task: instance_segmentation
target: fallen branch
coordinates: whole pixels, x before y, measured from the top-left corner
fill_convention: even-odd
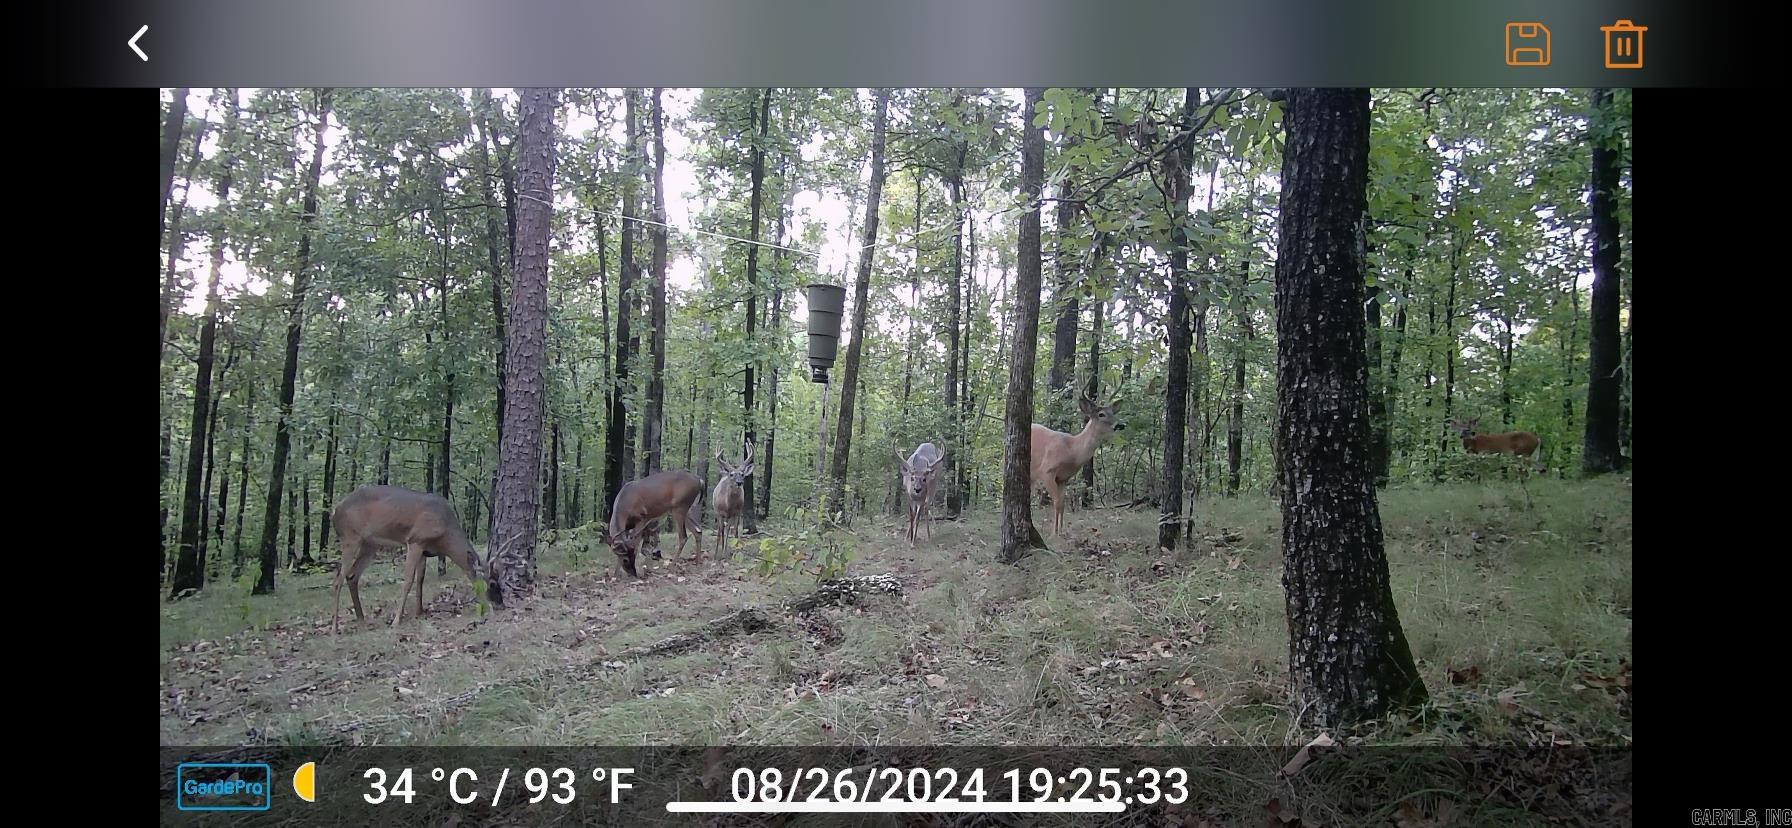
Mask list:
[[[717,640],[740,634],[752,634],[771,629],[776,623],[774,618],[760,607],[748,606],[729,614],[712,620],[696,630],[672,635],[653,643],[632,648],[616,656],[599,656],[584,663],[530,674],[522,677],[479,683],[458,694],[415,706],[407,712],[374,716],[339,724],[330,730],[330,736],[339,737],[409,719],[423,720],[453,712],[469,704],[480,695],[494,689],[528,684],[554,676],[579,679],[605,670],[604,662],[624,658],[645,658],[687,651]],[[780,608],[785,613],[793,614],[811,611],[819,607],[857,604],[868,594],[901,594],[901,580],[889,574],[836,578],[821,583],[815,591],[785,602]]]

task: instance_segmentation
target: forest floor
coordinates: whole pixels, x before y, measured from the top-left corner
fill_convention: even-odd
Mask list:
[[[935,525],[932,541],[908,548],[897,516],[859,521],[848,575],[890,574],[901,583],[900,595],[869,595],[856,604],[788,614],[778,605],[814,589],[814,578],[796,571],[761,577],[743,552],[732,562],[647,561],[644,581],[617,580],[613,555],[584,530],[541,550],[539,594],[520,606],[481,615],[463,574],[427,575],[429,617],[387,627],[398,586],[398,551],[369,567],[361,591],[371,617],[330,635],[331,573],[282,574],[276,597],[249,597],[246,583],[213,583],[200,597],[161,605],[160,738],[163,745],[359,743],[513,745],[761,744],[1300,745],[1317,735],[1298,725],[1288,695],[1278,510],[1267,498],[1209,498],[1201,507],[1193,544],[1169,554],[1156,549],[1154,512],[1095,508],[1066,514],[1066,536],[1014,567],[996,563],[996,513]],[[1531,480],[1527,492],[1508,482],[1393,488],[1379,498],[1396,604],[1432,699],[1425,710],[1378,723],[1354,735],[1374,744],[1630,745],[1632,492],[1627,475],[1589,481]],[[771,622],[717,630],[705,624],[752,604]],[[695,630],[704,637],[657,649],[652,643]]]

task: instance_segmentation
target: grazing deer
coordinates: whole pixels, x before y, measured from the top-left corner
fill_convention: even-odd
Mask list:
[[[1466,421],[1456,418],[1452,419],[1451,426],[1459,435],[1463,446],[1470,454],[1510,454],[1516,457],[1531,457],[1537,472],[1547,471],[1540,461],[1540,438],[1534,433],[1527,431],[1518,431],[1489,434],[1475,434],[1478,417]]]
[[[424,615],[423,584],[426,557],[441,557],[451,560],[464,570],[477,591],[481,558],[468,540],[449,501],[440,496],[387,485],[367,485],[354,490],[335,505],[331,518],[338,535],[341,559],[334,583],[333,635],[339,631],[341,591],[346,581],[357,620],[365,619],[357,581],[378,549],[404,545],[407,553],[403,577],[404,589],[393,612],[393,627],[399,622],[410,594],[415,589],[417,616]],[[503,606],[499,580],[490,577],[487,582],[487,597],[493,604]]]
[[[616,554],[620,568],[637,579],[636,559],[644,532],[661,518],[670,515],[677,526],[678,540],[675,556],[683,551],[687,532],[696,536],[698,560],[702,550],[701,523],[697,507],[703,488],[702,479],[686,471],[663,470],[625,484],[618,492],[614,501],[608,526],[602,532],[602,539]],[[654,556],[659,558],[659,550],[654,548]]]
[[[713,491],[712,504],[718,518],[716,557],[719,561],[724,556],[731,523],[735,539],[739,540],[740,521],[746,504],[744,496],[744,483],[753,471],[753,447],[750,443],[746,448],[745,457],[739,466],[731,465],[718,451],[716,457],[724,473]]]
[[[895,452],[900,462],[904,493],[907,500],[907,514],[906,537],[911,547],[915,544],[921,519],[925,518],[939,480],[937,473],[944,456],[932,442],[920,444],[911,456],[905,459],[899,451]],[[931,519],[927,524],[927,539],[931,542]]]
[[[1073,436],[1035,423],[1031,427],[1031,457],[1030,478],[1034,487],[1044,486],[1053,504],[1053,532],[1060,535],[1064,505],[1062,486],[1092,459],[1097,448],[1117,431],[1124,430],[1124,424],[1118,421],[1115,410],[1120,397],[1117,393],[1104,404],[1098,404],[1086,394],[1078,398],[1078,408],[1087,421],[1081,432]]]

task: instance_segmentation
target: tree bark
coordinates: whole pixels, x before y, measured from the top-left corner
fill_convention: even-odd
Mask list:
[[[327,422],[326,453],[323,469],[322,491],[323,501],[321,512],[318,541],[318,559],[323,559],[323,551],[329,542],[332,512],[335,504],[335,486],[337,469],[338,441],[338,425],[339,415],[336,399],[332,397],[330,414]]]
[[[277,566],[277,531],[291,441],[291,419],[296,383],[306,292],[309,284],[313,236],[318,209],[317,191],[321,177],[325,134],[330,112],[331,90],[326,88],[316,91],[316,134],[303,202],[299,254],[288,311],[285,357],[282,376],[275,444],[260,548],[260,573],[252,592],[257,595],[273,593],[275,586],[275,570]]]
[[[548,257],[552,227],[553,188],[556,169],[554,125],[559,89],[532,88],[521,91],[520,129],[516,144],[518,203],[516,254],[511,294],[504,441],[501,446],[493,534],[488,542],[491,577],[505,601],[531,593],[534,584],[540,489],[536,484],[541,464],[545,387]]]
[[[200,334],[189,435],[187,464],[175,570],[171,588],[171,597],[178,597],[183,591],[203,589],[205,578],[202,538],[204,529],[203,502],[207,495],[207,482],[204,477],[207,450],[210,444],[210,426],[215,417],[211,395],[213,361],[215,352],[220,279],[224,256],[225,237],[221,220],[212,230],[206,311]],[[234,104],[226,109],[220,152],[218,179],[215,183],[220,211],[227,209],[234,170],[231,154],[236,143],[237,111]]]
[[[1593,100],[1594,118],[1590,204],[1592,216],[1592,265],[1594,273],[1589,324],[1589,374],[1582,463],[1585,474],[1598,474],[1618,470],[1620,462],[1619,441],[1619,409],[1621,360],[1619,319],[1620,291],[1620,245],[1616,190],[1619,185],[1619,140],[1611,122],[1611,91],[1603,88],[1595,90]],[[1609,137],[1601,137],[1605,131],[1613,131]]]
[[[1044,135],[1041,128],[1034,125],[1035,111],[1043,104],[1043,88],[1028,87],[1021,112],[1022,140],[1021,189],[1028,208],[1021,213],[1018,232],[1014,335],[1011,347],[1004,416],[1003,484],[1000,559],[1003,563],[1016,563],[1031,549],[1045,546],[1031,518],[1031,428],[1033,417],[1033,382],[1038,331],[1042,274],[1041,224],[1041,200],[1044,175]]]
[[[1227,493],[1231,496],[1237,496],[1240,490],[1243,442],[1247,344],[1254,339],[1248,288],[1249,261],[1241,261],[1239,265],[1239,279],[1236,305],[1240,339],[1234,357],[1232,399],[1227,441],[1228,455]]]
[[[1361,250],[1369,145],[1369,92],[1365,89],[1295,89],[1288,92],[1276,284],[1279,455],[1281,467],[1284,566],[1294,703],[1318,727],[1337,727],[1424,702],[1426,693],[1398,620],[1390,585],[1370,463],[1363,314],[1364,286]]]
[[[664,374],[666,361],[667,325],[667,288],[668,244],[664,184],[665,151],[663,137],[662,89],[655,87],[652,93],[651,127],[654,156],[653,179],[653,218],[656,223],[650,228],[652,277],[650,350],[653,367],[649,379],[643,430],[644,455],[643,476],[660,470],[662,466],[665,396]]]
[[[961,295],[964,278],[962,254],[963,230],[966,218],[962,192],[963,151],[954,153],[955,165],[946,182],[955,220],[952,240],[950,274],[951,284],[948,290],[948,343],[946,383],[944,390],[944,404],[950,425],[942,475],[946,482],[946,513],[948,518],[958,518],[963,508],[963,491],[960,482],[962,458],[968,447],[964,439],[964,423],[959,398],[961,368],[968,370],[960,361],[960,330],[966,314],[962,306]],[[955,100],[954,106],[962,105],[962,95]]]
[[[1189,355],[1191,332],[1189,325],[1188,267],[1189,243],[1186,231],[1189,198],[1192,194],[1192,143],[1186,143],[1182,148],[1164,157],[1164,174],[1169,187],[1171,226],[1169,260],[1171,272],[1168,329],[1168,358],[1163,446],[1163,459],[1159,497],[1158,547],[1174,550],[1181,530],[1182,499],[1189,375]],[[1192,118],[1200,94],[1196,88],[1186,88],[1182,116],[1185,121]]]
[[[235,580],[241,577],[244,561],[242,542],[245,515],[247,510],[247,490],[250,456],[251,436],[253,432],[256,384],[251,380],[244,383],[248,388],[248,394],[244,409],[244,420],[241,451],[242,455],[239,462],[238,507],[232,541],[232,562],[231,579]]]
[[[755,404],[757,355],[755,337],[759,304],[758,261],[765,169],[765,146],[768,140],[770,102],[773,90],[768,87],[763,90],[754,119],[757,131],[751,156],[750,241],[747,251],[747,282],[745,334],[748,351],[754,355],[747,361],[742,389],[744,435],[743,442],[745,446],[757,446]],[[743,504],[748,504],[740,516],[741,531],[748,534],[756,532],[755,495],[754,479],[750,475],[741,484]]]
[[[607,521],[617,493],[626,482],[624,476],[633,469],[632,442],[629,438],[627,403],[632,346],[635,340],[630,328],[635,309],[633,250],[635,204],[633,178],[633,159],[637,142],[635,90],[625,92],[625,110],[628,166],[623,175],[623,219],[621,223],[616,326],[616,369],[614,374],[610,412],[606,436],[605,490],[601,518]]]
[[[865,346],[869,284],[876,253],[880,203],[885,174],[884,163],[887,115],[890,91],[880,87],[875,93],[873,138],[871,150],[871,176],[866,205],[863,238],[855,284],[853,318],[844,370],[835,447],[833,451],[830,489],[823,505],[823,513],[836,521],[846,505],[846,479],[849,465],[854,409],[862,355]]]
[[[1387,396],[1389,392],[1383,367],[1381,285],[1368,286],[1365,307],[1369,386],[1370,434],[1370,462],[1375,484],[1379,488],[1385,487],[1389,479],[1390,451],[1390,428],[1388,419]],[[1241,360],[1237,370],[1241,386],[1243,369]],[[1229,484],[1230,490],[1236,494],[1236,484]],[[1241,399],[1235,405],[1241,405]]]

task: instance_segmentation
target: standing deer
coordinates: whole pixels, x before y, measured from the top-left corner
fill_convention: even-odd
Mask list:
[[[334,583],[333,635],[339,631],[341,591],[346,581],[357,620],[365,619],[357,581],[378,549],[404,545],[407,553],[403,577],[404,588],[394,609],[392,625],[397,626],[411,591],[415,589],[417,616],[424,615],[423,584],[426,557],[448,558],[464,570],[477,591],[481,559],[466,536],[449,501],[439,495],[423,493],[395,486],[369,485],[354,490],[335,505],[331,516],[338,535],[341,559]],[[494,605],[503,606],[499,580],[490,577],[487,582],[487,597]]]
[[[681,553],[686,541],[687,531],[696,537],[697,560],[702,556],[701,522],[697,504],[701,497],[703,486],[701,479],[687,471],[663,470],[625,484],[615,497],[608,526],[601,532],[603,541],[612,547],[621,569],[637,579],[636,560],[643,534],[661,518],[670,515],[677,526],[678,542],[674,555]],[[661,557],[656,545],[652,552],[656,558]]]
[[[920,444],[911,456],[905,459],[899,451],[895,452],[900,462],[904,493],[907,500],[907,514],[906,537],[911,547],[915,544],[921,519],[925,518],[939,480],[937,473],[944,456],[932,442]],[[931,518],[927,524],[927,539],[931,542]]]
[[[713,490],[712,503],[718,519],[716,557],[719,561],[724,556],[731,523],[735,539],[739,539],[740,520],[745,507],[744,484],[753,471],[753,447],[750,443],[746,448],[745,457],[739,466],[732,465],[718,452],[716,457],[725,474]]]
[[[1124,430],[1125,425],[1117,420],[1115,411],[1119,397],[1117,393],[1104,404],[1098,404],[1086,394],[1078,398],[1078,408],[1087,421],[1083,430],[1074,436],[1034,423],[1031,429],[1031,480],[1034,487],[1044,486],[1053,504],[1053,533],[1061,535],[1062,518],[1064,506],[1063,485],[1091,460],[1097,448],[1117,431]]]
[[[1476,434],[1475,430],[1479,417],[1465,421],[1455,417],[1451,421],[1451,427],[1458,432],[1463,446],[1470,454],[1510,454],[1516,457],[1531,457],[1536,471],[1541,472],[1546,470],[1540,460],[1540,438],[1534,433],[1527,431],[1518,431],[1489,434]]]

